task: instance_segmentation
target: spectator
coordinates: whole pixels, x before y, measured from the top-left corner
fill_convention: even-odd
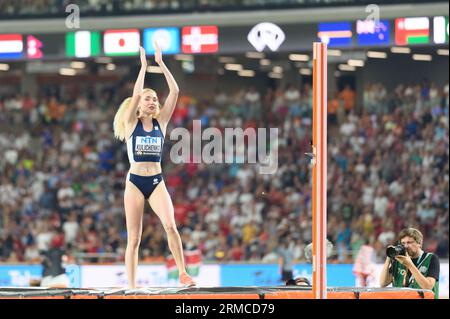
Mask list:
[[[343,101],[344,107],[347,114],[351,111],[354,110],[356,101],[356,95],[349,85],[346,85],[343,91],[341,92],[340,92],[339,96]]]
[[[126,167],[120,164],[127,152],[109,135],[102,136],[100,144],[94,136],[110,121],[121,90],[117,88],[117,97],[113,97],[99,118],[91,107],[92,97],[82,95],[73,98],[73,104],[52,123],[47,118],[49,105],[62,105],[68,98],[60,94],[39,97],[10,94],[0,96],[2,127],[0,134],[0,150],[4,157],[0,164],[0,260],[22,260],[35,255],[33,244],[40,251],[48,251],[54,231],[62,227],[66,242],[71,244],[69,253],[88,252],[115,252],[121,261],[126,241],[120,195]],[[373,242],[374,254],[379,261],[385,257],[383,244],[392,238],[391,233],[410,225],[421,224],[424,235],[431,239],[433,233],[438,234],[436,242],[430,242],[441,259],[448,256],[448,85],[437,88],[431,83],[428,93],[413,83],[402,83],[392,92],[382,93],[385,89],[378,84],[366,87],[375,106],[369,112],[360,114],[354,109],[337,122],[335,132],[329,135],[329,238],[336,242],[339,260],[343,262],[355,254],[349,251],[360,247],[356,236],[380,239]],[[309,151],[311,136],[310,111],[311,89],[306,84],[288,93],[279,87],[272,93],[260,91],[261,96],[272,95],[263,101],[267,111],[266,118],[258,120],[249,115],[246,121],[228,110],[217,114],[211,111],[217,103],[231,104],[241,111],[246,102],[244,94],[249,91],[245,87],[242,93],[230,94],[224,87],[216,100],[214,95],[208,98],[213,104],[197,100],[186,94],[180,102],[187,109],[179,114],[177,125],[192,129],[192,120],[206,116],[208,120],[203,128],[214,126],[221,130],[229,126],[279,127],[279,168],[275,175],[260,176],[254,164],[224,164],[206,165],[202,163],[173,164],[168,159],[165,179],[169,192],[176,193],[173,198],[177,224],[191,230],[185,233],[188,242],[202,250],[204,261],[231,260],[231,256],[225,253],[233,248],[233,238],[240,241],[241,260],[257,259],[272,260],[274,246],[284,234],[299,237],[291,245],[296,261],[305,261],[306,255],[299,253],[302,246],[311,241],[311,170],[304,165],[303,152]],[[156,217],[147,210],[145,223],[152,226],[142,243],[147,259],[169,255],[163,233]],[[296,96],[295,90],[299,91],[301,114],[297,116],[281,116],[289,111],[289,95]],[[33,103],[38,111],[37,120],[28,122],[27,116],[17,116],[17,109],[31,108]],[[441,99],[439,105],[431,104],[437,90]],[[17,127],[30,127],[25,133],[17,134]],[[394,99],[395,112],[386,112]],[[171,156],[167,144],[163,156]],[[33,152],[27,152],[27,145],[33,145]],[[338,95],[338,104],[345,103]],[[28,234],[25,241],[20,234]],[[9,142],[15,134],[14,144]]]

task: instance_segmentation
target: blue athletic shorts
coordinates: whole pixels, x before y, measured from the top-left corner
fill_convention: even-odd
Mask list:
[[[143,195],[145,199],[148,199],[155,189],[159,183],[163,180],[162,175],[163,174],[159,174],[151,176],[142,176],[129,173],[128,174],[128,180],[132,183],[140,190]]]

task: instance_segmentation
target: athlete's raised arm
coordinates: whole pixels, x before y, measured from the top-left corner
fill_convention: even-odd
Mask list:
[[[147,63],[145,51],[143,47],[140,47],[140,53],[141,67],[134,87],[133,94],[131,98],[130,104],[125,111],[124,117],[125,121],[129,123],[133,123],[137,118],[137,110],[139,102],[140,97],[142,96],[144,84],[145,76],[147,68]]]
[[[156,49],[155,54],[155,61],[160,67],[166,79],[167,83],[169,87],[169,93],[163,106],[160,111],[159,120],[163,125],[168,123],[172,115],[175,108],[179,92],[179,88],[173,76],[165,64],[162,58],[162,54],[161,49],[157,43],[154,43]]]

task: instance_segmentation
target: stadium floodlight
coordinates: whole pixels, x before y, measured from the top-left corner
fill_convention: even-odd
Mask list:
[[[222,56],[218,58],[219,62],[222,63],[235,63],[236,61],[236,59],[232,57],[224,56]]]
[[[193,55],[183,54],[176,54],[174,57],[175,60],[182,61],[193,61],[194,59]]]
[[[339,70],[344,71],[346,71],[351,72],[356,71],[356,67],[354,66],[353,66],[346,64],[341,64],[338,66]]]
[[[277,73],[281,74],[283,72],[283,68],[280,66],[274,66],[272,70],[273,73]]]
[[[261,59],[260,61],[260,65],[263,66],[267,66],[271,64],[271,61],[268,59]]]
[[[240,70],[239,72],[238,70],[238,75],[244,77],[254,77],[255,75],[255,71],[251,70]]]
[[[301,68],[300,70],[299,68],[299,72],[302,76],[303,75],[309,76],[312,75],[312,70],[308,68]]]
[[[96,59],[95,57],[95,62],[99,63],[106,64],[112,63],[112,58],[108,57],[97,57]]]
[[[86,63],[85,62],[77,61],[72,61],[70,64],[71,68],[76,69],[84,69],[86,67]]]
[[[432,61],[432,55],[424,54],[415,54],[412,56],[413,60],[420,61]]]
[[[347,62],[348,65],[350,66],[359,67],[363,67],[365,64],[366,63],[362,60],[353,59],[349,59]]]
[[[310,58],[309,55],[303,54],[291,54],[290,53],[289,58],[292,61],[296,61],[305,62],[309,61]]]
[[[72,76],[76,75],[76,70],[71,68],[60,68],[59,70],[59,74],[62,75],[68,76]]]
[[[116,65],[112,63],[108,63],[106,66],[106,69],[109,71],[114,71],[116,69]]]
[[[224,68],[229,71],[239,71],[243,70],[243,66],[241,64],[237,64],[229,63],[224,65]]]
[[[248,58],[255,59],[263,59],[265,58],[265,54],[261,52],[246,52],[245,56]]]
[[[367,53],[367,57],[372,58],[385,59],[387,58],[387,54],[386,52],[374,51],[368,51]]]
[[[340,50],[333,49],[329,49],[327,53],[328,56],[334,56],[338,57],[342,56],[342,51]]]
[[[409,54],[411,53],[411,49],[408,47],[392,47],[391,50],[392,53],[403,54]]]
[[[163,73],[163,72],[159,66],[148,66],[147,68],[147,72],[150,73],[161,73],[159,74]]]
[[[268,77],[276,79],[280,79],[284,76],[280,73],[278,73],[270,72],[269,74],[268,72]]]

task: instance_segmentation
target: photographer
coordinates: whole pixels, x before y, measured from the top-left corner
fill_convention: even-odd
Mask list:
[[[289,246],[290,238],[286,237],[282,237],[284,238],[281,238],[281,246],[278,250],[278,254],[279,256],[278,261],[279,267],[279,271],[281,275],[281,281],[286,282],[292,279],[293,277],[293,268],[294,264],[293,257],[293,253]]]
[[[43,277],[41,283],[41,287],[62,288],[66,288],[70,286],[69,278],[66,273],[65,266],[66,260],[67,262],[67,257],[64,246],[64,237],[60,230],[60,234],[53,237],[50,248],[42,254]]]
[[[431,253],[427,253],[422,250],[423,236],[419,230],[412,228],[406,228],[401,231],[398,237],[400,245],[394,246],[388,246],[386,251],[387,257],[380,275],[380,283],[381,287],[385,287],[392,283],[394,287],[406,287],[418,289],[428,289],[433,291],[436,300],[439,295],[439,278],[440,266],[438,257]]]

